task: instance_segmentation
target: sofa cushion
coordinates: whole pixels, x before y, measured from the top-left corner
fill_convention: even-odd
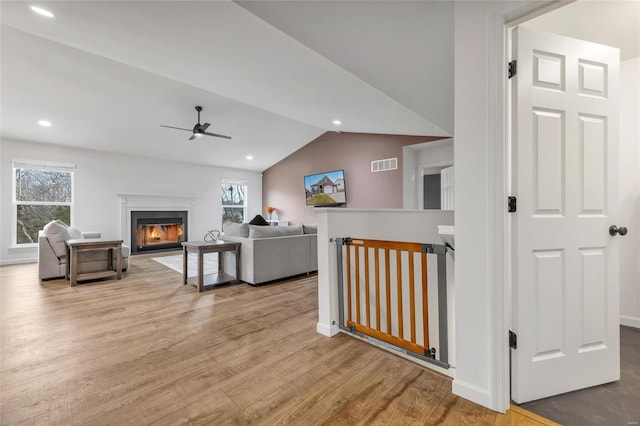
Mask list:
[[[241,224],[230,222],[225,222],[223,225],[223,231],[225,236],[234,236],[246,238],[249,237],[249,224],[245,223]]]
[[[264,226],[269,226],[269,223],[260,215],[256,215],[249,223],[249,225]]]
[[[57,220],[50,222],[44,227],[43,232],[57,257],[60,258],[66,255],[65,245],[65,241],[71,239],[71,235],[66,224],[60,220]]]
[[[303,233],[306,234],[317,234],[317,225],[303,225]]]
[[[249,225],[249,238],[263,238],[276,237],[296,235],[303,235],[303,230],[302,225],[296,226],[261,227],[261,226]]]

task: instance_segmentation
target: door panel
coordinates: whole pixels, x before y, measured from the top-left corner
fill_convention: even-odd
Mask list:
[[[564,252],[560,250],[541,250],[534,251],[536,274],[534,281],[536,295],[536,305],[535,312],[537,323],[537,340],[536,351],[533,357],[533,362],[552,357],[565,356],[562,350],[563,332],[564,280],[563,272],[564,266]]]
[[[518,199],[518,210],[512,218],[514,258],[513,273],[513,328],[518,336],[518,348],[512,351],[512,399],[520,403],[619,379],[618,279],[617,274],[618,255],[616,237],[609,236],[608,227],[616,223],[617,187],[617,102],[619,54],[617,49],[560,36],[535,32],[519,27],[513,33],[513,57],[518,63],[518,74],[512,79],[513,187]]]
[[[536,201],[535,214],[561,214],[564,210],[564,187],[563,182],[564,170],[564,116],[564,112],[546,109],[534,108],[534,130],[533,141],[535,153],[534,177]]]
[[[607,117],[592,116],[584,114],[579,114],[580,135],[579,136],[580,149],[581,183],[581,214],[605,214],[606,187],[605,185],[607,174],[606,164],[607,156],[606,131]]]
[[[594,248],[590,249],[580,249],[581,271],[582,312],[583,320],[583,339],[578,352],[583,352],[589,350],[604,349],[607,299],[606,288],[607,281],[606,276],[606,258],[604,248]]]

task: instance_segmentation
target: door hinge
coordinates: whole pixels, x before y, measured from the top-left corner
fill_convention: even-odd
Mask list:
[[[517,198],[514,196],[509,196],[508,199],[508,212],[511,213],[516,212],[517,210]]]
[[[513,349],[517,349],[517,335],[513,331],[509,330],[509,347]]]
[[[517,72],[517,62],[516,60],[512,60],[508,65],[508,77],[509,79],[515,76]]]

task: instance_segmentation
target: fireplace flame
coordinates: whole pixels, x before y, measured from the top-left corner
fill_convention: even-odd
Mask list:
[[[151,238],[156,240],[160,239],[160,235],[154,228],[151,232],[150,234]]]

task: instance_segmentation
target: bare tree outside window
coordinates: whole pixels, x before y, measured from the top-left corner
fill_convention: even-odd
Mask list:
[[[237,184],[222,183],[221,188],[222,214],[222,222],[229,222],[242,223],[245,221],[246,211],[246,194],[247,188],[245,185]]]
[[[14,198],[16,206],[16,244],[31,244],[37,242],[38,231],[42,229],[49,221],[58,219],[70,225],[71,205],[73,201],[72,172],[51,170],[42,170],[34,168],[14,168],[15,188]]]

